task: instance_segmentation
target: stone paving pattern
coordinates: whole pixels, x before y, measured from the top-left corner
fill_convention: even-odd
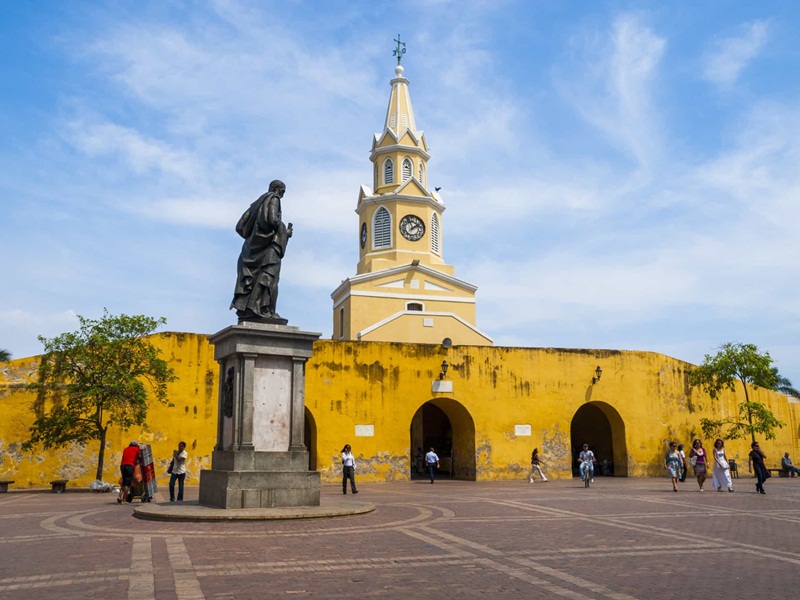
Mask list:
[[[736,493],[717,493],[709,485],[702,494],[691,479],[674,494],[668,479],[597,478],[587,491],[578,480],[558,480],[545,483],[442,481],[360,485],[358,499],[376,504],[376,511],[364,515],[311,520],[226,522],[160,522],[134,519],[132,505],[117,505],[113,494],[12,492],[0,497],[0,598],[12,600],[51,596],[61,599],[110,598],[150,599],[375,598],[465,599],[470,598],[659,598],[795,598],[800,596],[800,479],[769,479],[766,496],[755,494],[753,478],[735,479]],[[323,486],[323,498],[346,500],[337,486]],[[197,488],[186,488],[189,501],[197,499]]]

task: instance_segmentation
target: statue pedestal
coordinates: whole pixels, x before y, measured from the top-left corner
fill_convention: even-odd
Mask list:
[[[305,415],[304,398],[305,361],[312,356],[312,343],[321,336],[284,325],[244,322],[224,329],[208,339],[215,345],[214,355],[220,366],[220,384],[217,441],[212,457],[212,468],[200,473],[200,504],[221,508],[269,508],[299,506],[320,506],[320,473],[308,471],[308,452],[303,440]]]

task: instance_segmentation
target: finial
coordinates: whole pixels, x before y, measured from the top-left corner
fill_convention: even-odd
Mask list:
[[[397,39],[392,40],[397,44],[396,48],[393,52],[393,56],[397,56],[397,63],[400,67],[402,55],[406,53],[406,43],[400,41],[400,34],[398,34]]]

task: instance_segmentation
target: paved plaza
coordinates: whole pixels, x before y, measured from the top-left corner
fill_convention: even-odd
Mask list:
[[[766,495],[756,495],[752,478],[735,479],[735,493],[718,493],[709,487],[701,494],[691,479],[675,494],[668,479],[597,478],[589,491],[577,479],[544,483],[442,481],[359,485],[360,495],[343,497],[338,486],[323,485],[323,499],[374,502],[376,510],[367,514],[327,519],[227,522],[163,522],[134,519],[132,505],[117,505],[113,494],[13,492],[0,497],[0,598],[213,599],[304,598],[643,598],[796,598],[800,593],[800,479],[769,479]],[[188,488],[189,501],[197,498],[197,488]]]

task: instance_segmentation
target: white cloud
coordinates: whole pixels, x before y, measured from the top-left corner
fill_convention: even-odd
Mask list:
[[[703,76],[709,81],[723,87],[729,87],[736,83],[741,73],[762,51],[768,40],[770,29],[770,22],[763,20],[756,20],[741,26],[741,35],[718,39],[713,43],[705,58],[703,68]]]
[[[666,47],[666,40],[658,36],[637,15],[625,14],[616,18],[610,32],[599,41],[595,33],[578,37],[573,41],[581,58],[577,73],[567,75],[561,68],[556,76],[556,86],[561,89],[563,98],[574,105],[583,119],[594,126],[604,134],[608,142],[635,159],[639,167],[648,170],[660,155],[662,134],[658,106],[654,101],[654,94],[660,63]]]
[[[140,175],[155,170],[177,176],[185,180],[193,180],[198,178],[202,171],[194,156],[187,152],[175,149],[169,144],[145,135],[133,129],[108,122],[95,124],[82,121],[72,121],[66,126],[69,141],[89,157],[114,156],[118,157],[131,168],[133,172]]]

